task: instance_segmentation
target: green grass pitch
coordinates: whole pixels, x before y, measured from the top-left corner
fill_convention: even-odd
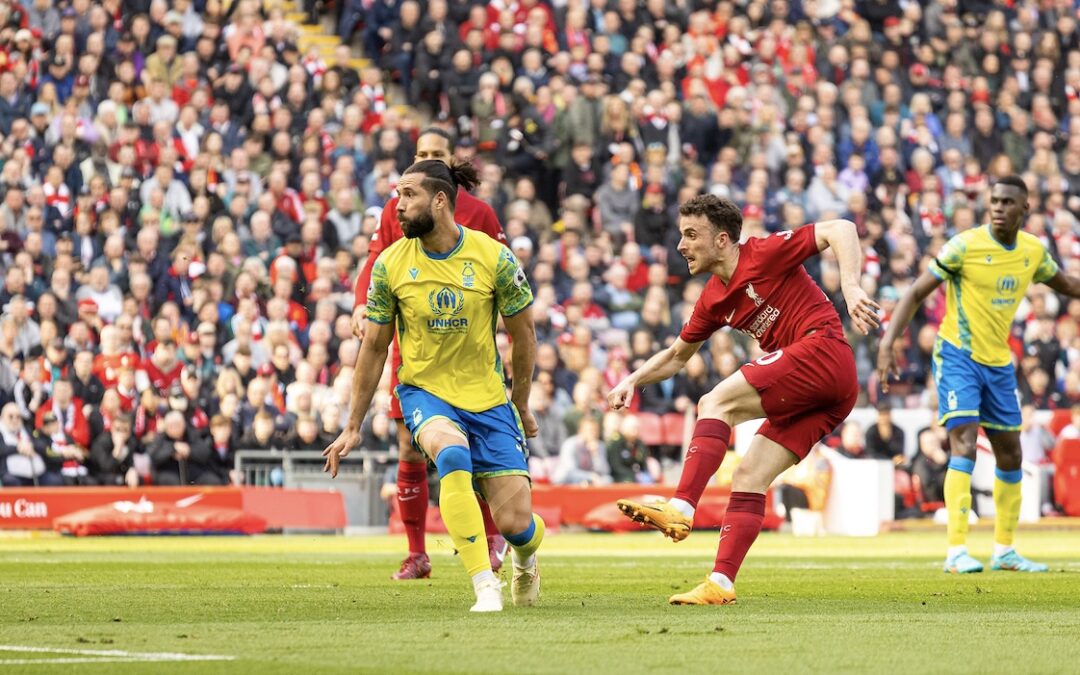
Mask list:
[[[698,582],[711,567],[717,533],[699,532],[677,545],[654,534],[626,535],[561,534],[549,537],[541,551],[543,593],[540,606],[524,610],[508,606],[500,615],[470,616],[471,587],[445,536],[429,538],[435,573],[430,582],[390,582],[405,540],[385,537],[129,538],[83,540],[49,537],[0,537],[0,673],[453,673],[890,673],[1076,673],[1080,664],[1080,533],[1073,531],[1020,531],[1020,552],[1051,564],[1050,574],[990,573],[960,577],[941,572],[944,532],[893,533],[870,539],[800,539],[778,534],[762,534],[738,579],[739,605],[726,607],[670,607],[665,598]],[[970,550],[986,562],[991,545],[989,532],[972,534]],[[192,661],[199,655],[231,657],[228,661]]]

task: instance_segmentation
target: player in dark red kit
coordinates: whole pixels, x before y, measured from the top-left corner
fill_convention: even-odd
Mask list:
[[[427,578],[432,570],[426,551],[425,534],[429,495],[426,458],[413,446],[413,439],[405,424],[401,423],[403,416],[397,396],[391,396],[390,417],[397,421],[399,460],[397,480],[399,510],[409,543],[409,554],[392,578],[399,580]],[[394,196],[383,209],[379,227],[371,238],[368,259],[356,281],[353,320],[353,333],[362,340],[368,289],[374,264],[380,253],[404,236],[397,215],[398,198]],[[505,234],[491,206],[459,187],[454,214],[458,224],[484,233],[499,242],[506,243]],[[415,161],[434,160],[448,162],[453,152],[450,135],[438,128],[428,128],[421,132],[417,140]],[[493,571],[498,572],[508,546],[496,528],[487,505],[481,501],[481,508],[484,516]],[[401,365],[401,355],[395,334],[392,353],[391,392],[398,385],[397,372]]]
[[[727,450],[732,427],[747,420],[766,418],[733,476],[732,492],[722,528],[714,572],[692,591],[670,597],[671,604],[729,604],[735,602],[734,580],[742,561],[761,529],[765,507],[765,492],[779,474],[805,457],[815,442],[842,422],[853,408],[858,392],[855,361],[835,308],[803,268],[804,259],[832,247],[839,266],[843,293],[855,328],[865,335],[878,325],[877,306],[860,287],[860,245],[853,222],[835,219],[739,244],[742,220],[740,209],[728,200],[705,194],[681,205],[679,252],[686,258],[691,274],[713,274],[678,339],[617,385],[608,396],[613,409],[625,408],[637,386],[659,382],[676,374],[716,330],[727,325],[756,339],[768,353],[728,377],[698,402],[699,415],[674,499],[647,505],[620,499],[618,506],[629,518],[659,530],[677,542],[687,537],[692,529],[694,510],[708,481],[719,469]]]

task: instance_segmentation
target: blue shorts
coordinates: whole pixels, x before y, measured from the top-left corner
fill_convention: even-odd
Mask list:
[[[510,475],[529,476],[527,464],[527,446],[524,431],[515,408],[508,402],[483,412],[470,412],[457,408],[437,397],[417,387],[402,384],[396,387],[395,394],[400,401],[405,423],[414,438],[414,445],[422,450],[415,440],[426,425],[437,419],[447,419],[466,436],[470,449],[474,477],[481,478]]]
[[[1021,415],[1015,370],[1012,365],[998,366],[988,366],[977,363],[969,355],[953,345],[939,338],[935,343],[932,360],[932,364],[937,391],[940,422],[948,429],[967,423],[975,422],[990,430],[1014,431],[1020,429]]]

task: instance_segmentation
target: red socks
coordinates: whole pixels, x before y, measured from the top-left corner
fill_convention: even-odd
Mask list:
[[[721,530],[721,534],[713,572],[722,573],[733,582],[746,554],[761,530],[765,508],[765,495],[756,493],[732,492]]]
[[[397,496],[399,514],[406,531],[410,553],[426,553],[425,537],[429,492],[426,463],[400,462],[398,467],[397,482],[398,491]]]
[[[701,419],[696,423],[684,464],[677,490],[674,497],[685,501],[696,508],[699,500],[708,482],[716,473],[724,460],[731,435],[731,428],[727,423],[714,419]]]
[[[479,503],[484,522],[486,534],[489,537],[500,534],[500,533],[495,523],[488,503],[477,494],[477,499]]]

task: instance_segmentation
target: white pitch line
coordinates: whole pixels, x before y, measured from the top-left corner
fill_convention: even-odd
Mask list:
[[[159,663],[176,662],[175,660],[166,659],[125,658],[115,657],[105,658],[83,657],[67,657],[63,658],[23,659],[0,659],[0,666],[29,665],[86,664],[109,663],[123,663],[127,664],[140,663]]]
[[[66,654],[85,657],[105,657],[103,658],[87,659],[86,662],[111,662],[110,659],[122,659],[134,661],[210,661],[235,660],[235,656],[219,655],[207,655],[172,653],[142,653],[117,650],[98,650],[36,647],[32,646],[6,645],[0,645],[0,652]],[[24,660],[20,659],[19,662],[28,661],[35,663],[51,662],[56,663],[66,662],[61,660]],[[0,660],[1,664],[13,663],[17,660]],[[68,661],[73,663],[82,661]]]

